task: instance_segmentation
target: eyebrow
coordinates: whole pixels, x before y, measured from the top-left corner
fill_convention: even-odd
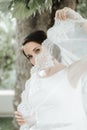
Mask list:
[[[41,46],[38,46],[31,51],[34,51],[39,47]],[[27,54],[26,56],[31,56],[31,54]]]
[[[31,51],[33,51],[39,47],[41,46],[38,46]]]

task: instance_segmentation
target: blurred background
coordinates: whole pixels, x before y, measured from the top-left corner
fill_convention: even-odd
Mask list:
[[[21,93],[24,89],[24,85],[26,80],[30,77],[30,70],[31,66],[27,61],[27,60],[22,54],[20,50],[21,46],[22,43],[25,36],[35,30],[40,29],[45,31],[49,28],[54,24],[54,21],[55,11],[64,7],[70,7],[75,10],[79,12],[84,18],[87,18],[87,0],[0,0],[0,130],[16,130],[20,129],[14,117],[14,111],[18,110],[17,109],[17,106],[20,102]],[[86,100],[87,92],[86,95],[84,91],[83,90],[83,94]],[[85,107],[87,108],[86,104]]]

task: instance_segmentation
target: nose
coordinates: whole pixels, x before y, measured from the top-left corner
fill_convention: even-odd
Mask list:
[[[35,64],[36,60],[37,54],[33,54],[32,64],[35,65],[36,63]]]

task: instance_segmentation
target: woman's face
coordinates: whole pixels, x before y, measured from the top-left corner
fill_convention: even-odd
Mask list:
[[[28,43],[23,46],[23,50],[27,57],[31,63],[31,64],[35,65],[35,58],[41,51],[41,44],[34,42],[30,42]]]

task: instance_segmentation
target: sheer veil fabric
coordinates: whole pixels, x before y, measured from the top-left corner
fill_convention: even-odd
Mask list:
[[[62,63],[68,67],[68,72],[70,81],[71,83],[73,78],[73,83],[71,84],[75,86],[76,83],[80,77],[80,76],[85,74],[86,77],[87,67],[87,19],[82,18],[81,15],[80,15],[73,10],[70,10],[67,15],[68,15],[69,18],[68,19],[64,21],[61,21],[57,19],[56,18],[54,26],[47,31],[47,33],[48,39],[49,39],[60,48],[61,52],[61,63]]]
[[[72,10],[70,10],[67,14],[69,18],[65,21],[61,21],[57,19],[56,18],[55,23],[47,32],[47,38],[42,44],[42,50],[40,54],[36,57],[36,64],[31,70],[31,79],[26,82],[25,89],[21,95],[22,101],[19,105],[18,107],[18,111],[20,111],[24,117],[30,118],[28,117],[29,113],[33,113],[33,109],[37,110],[36,111],[40,108],[42,112],[45,108],[41,107],[44,102],[49,99],[49,100],[54,102],[51,95],[52,94],[54,93],[53,99],[54,98],[56,94],[56,89],[58,89],[59,89],[58,91],[60,91],[61,87],[67,85],[63,75],[60,76],[58,75],[64,73],[64,71],[61,71],[60,73],[53,76],[49,78],[42,80],[38,78],[38,74],[41,74],[43,79],[44,74],[45,76],[45,72],[44,70],[55,65],[55,60],[58,60],[60,63],[65,65],[66,67],[65,69],[67,73],[67,77],[73,89],[69,90],[68,87],[66,93],[66,91],[64,87],[65,92],[63,94],[66,94],[66,100],[68,100],[67,95],[67,92],[68,92],[70,91],[72,93],[75,92],[74,94],[76,97],[77,98],[76,94],[79,95],[78,93],[82,87],[83,86],[85,86],[87,90],[87,20],[81,17],[79,14]],[[26,124],[25,124],[20,127],[20,130],[79,130],[86,130],[85,125],[84,127],[85,121],[81,122],[78,122],[79,124],[83,122],[82,127],[77,124],[76,128],[74,126],[66,128],[67,127],[61,128],[53,128],[52,129],[51,124],[49,128],[45,127],[36,128],[32,127],[36,122],[37,118],[31,118],[27,121],[30,123]],[[48,109],[43,112],[40,113],[44,116],[44,112],[48,112],[46,113],[47,115],[50,111]],[[77,88],[76,92],[74,91],[74,90],[80,83],[80,89]],[[60,82],[59,85],[60,85],[60,90],[58,87],[56,86],[57,82]],[[54,81],[55,79],[55,84],[56,88],[55,90],[54,88],[53,90],[52,83],[54,87]],[[59,81],[63,79],[64,79],[65,84],[64,84]],[[34,101],[35,104],[33,104],[34,108],[32,108],[31,102]],[[58,119],[53,115],[54,118],[53,121]],[[46,99],[44,98],[47,93],[48,93],[48,95]],[[50,116],[51,115],[53,111],[50,112],[49,118],[50,121]],[[42,93],[41,90],[41,85],[44,86],[42,89]],[[75,114],[77,115],[77,107],[76,109],[76,113],[74,113]],[[60,93],[57,93],[60,95],[59,100],[61,97]],[[48,86],[46,86],[47,81],[48,82]],[[54,113],[56,114],[56,107]],[[59,76],[58,80],[56,76]],[[30,90],[32,90],[32,93],[31,92],[29,93]],[[38,104],[40,100],[40,104],[38,106]],[[85,118],[85,117],[83,113],[84,120]],[[77,104],[78,102],[80,100],[77,100]],[[68,107],[67,106],[66,111],[67,111]],[[59,118],[61,119],[63,115]],[[86,126],[87,124],[87,119],[86,121]],[[73,116],[73,113],[70,113]],[[40,85],[40,81],[42,81],[41,83]],[[43,93],[44,89],[45,93]],[[49,94],[48,90],[50,90]],[[61,95],[62,93],[62,91],[61,90]],[[71,95],[69,96],[72,98]],[[30,95],[32,95],[33,92],[33,96]],[[65,104],[65,102],[62,103]],[[66,114],[66,113],[67,112],[63,113]],[[56,99],[55,102],[56,104]],[[84,114],[83,110],[82,111]],[[82,109],[82,105],[81,108]]]

